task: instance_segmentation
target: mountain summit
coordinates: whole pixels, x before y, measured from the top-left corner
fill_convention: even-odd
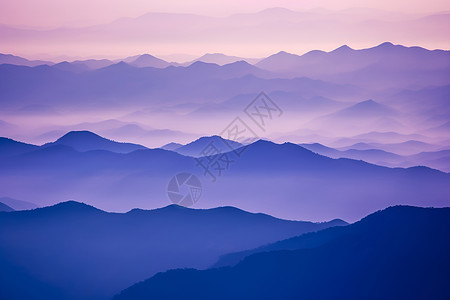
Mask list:
[[[335,227],[293,238],[262,248],[260,252],[249,256],[233,267],[202,270],[186,269],[168,271],[136,284],[125,290],[115,297],[116,300],[163,299],[297,299],[325,299],[329,300],[346,299],[415,299],[449,299],[450,295],[448,270],[450,266],[449,251],[450,208],[439,209],[398,206],[375,213],[354,224],[341,227]],[[171,288],[176,281],[177,289]]]
[[[94,150],[105,150],[113,152],[122,153],[127,153],[138,150],[147,149],[147,148],[141,145],[134,144],[128,143],[121,143],[110,140],[102,137],[92,132],[88,131],[71,131],[66,134],[54,142],[50,143],[44,145],[44,147],[55,145],[62,145],[71,147],[76,150],[82,152]]]

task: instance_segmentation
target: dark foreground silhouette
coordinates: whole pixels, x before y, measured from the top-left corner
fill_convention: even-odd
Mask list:
[[[0,212],[0,299],[12,300],[17,299],[53,299],[96,300],[109,299],[126,287],[162,271],[181,267],[200,268],[208,268],[223,254],[249,249],[308,232],[320,230],[331,226],[346,225],[344,221],[338,220],[322,223],[317,223],[283,220],[262,214],[254,214],[230,207],[223,207],[205,210],[191,209],[173,205],[153,210],[133,210],[127,213],[108,213],[78,202],[70,201],[53,206],[28,211],[8,212]]]
[[[450,272],[450,257],[450,208],[435,209],[398,206],[375,213],[352,225],[327,229],[278,243],[272,247],[291,249],[257,253],[249,256],[235,266],[199,271],[191,269],[168,271],[124,290],[115,300],[134,299],[311,299],[450,299]]]

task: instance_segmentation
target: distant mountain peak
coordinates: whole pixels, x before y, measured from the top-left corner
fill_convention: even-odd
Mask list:
[[[274,57],[274,55],[281,56],[296,56],[298,55],[287,52],[283,50],[273,55]]]
[[[101,70],[112,70],[121,71],[128,70],[136,68],[127,63],[123,61],[120,61],[120,62],[113,64],[110,65],[103,68],[98,69]]]
[[[207,63],[212,63],[223,66],[224,65],[231,64],[240,61],[244,61],[253,64],[259,61],[261,59],[250,58],[246,58],[234,56],[227,55],[223,53],[207,53],[202,56],[188,63],[185,64],[189,65],[193,63],[193,62],[200,61]]]
[[[223,152],[227,152],[232,150],[228,147],[230,146],[234,149],[242,146],[242,144],[231,140],[227,140],[220,136],[216,135],[208,136],[201,137],[194,141],[176,149],[174,151],[180,154],[194,157],[201,156],[204,149],[211,143],[212,143]]]
[[[160,208],[151,209],[147,209],[135,208],[127,212],[127,214],[146,214],[158,212],[170,213],[174,212],[183,211],[194,211],[195,209],[190,208],[182,206],[175,204],[171,204]]]
[[[140,67],[146,67],[163,68],[167,67],[171,64],[161,59],[149,54],[143,54],[139,56],[136,59],[129,63],[133,66]]]
[[[383,105],[371,99],[367,99],[369,100],[365,100],[357,103],[352,107],[382,107]]]
[[[6,204],[1,202],[0,203],[0,212],[10,212],[14,211],[14,209]]]
[[[209,66],[219,66],[215,63],[205,62],[198,60],[199,61],[195,61],[187,67],[191,68],[203,68]]]
[[[58,145],[62,145],[69,146],[78,151],[105,150],[113,152],[122,153],[128,153],[137,150],[148,149],[141,145],[129,143],[123,143],[114,141],[100,136],[90,131],[83,130],[85,131],[71,131],[67,133],[63,136],[52,143],[45,144],[45,146]]]
[[[51,206],[41,208],[37,208],[40,210],[51,211],[61,213],[70,213],[91,212],[105,212],[93,206],[80,202],[74,200],[70,200],[68,201],[61,202]]]
[[[177,150],[175,149],[179,148],[183,146],[183,144],[171,142],[171,143],[166,144],[160,147],[162,149],[172,151]]]
[[[296,13],[296,12],[286,8],[282,7],[269,7],[271,8],[267,8],[259,12],[260,14],[271,13]]]
[[[115,66],[129,66],[129,64],[125,63],[127,62],[121,61],[115,64],[113,65]]]
[[[201,137],[194,141],[186,145],[186,146],[189,145],[196,143],[202,143],[211,141],[211,142],[215,141],[226,142],[232,142],[238,144],[240,144],[239,143],[232,141],[227,140],[222,137],[218,135],[213,135],[211,136],[207,136]]]
[[[281,51],[268,57],[263,59],[255,64],[256,67],[271,71],[275,71],[290,70],[292,66],[296,65],[301,58],[301,56],[283,51]]]
[[[156,58],[156,57],[147,53],[140,55],[139,58]]]
[[[279,145],[271,141],[263,139],[259,139],[252,144],[257,145]],[[289,143],[284,143],[287,144]]]
[[[253,66],[244,60],[239,60],[225,65],[225,66],[229,65],[240,66]]]
[[[296,144],[290,142],[286,142],[282,144],[279,144],[272,141],[263,139],[260,139],[249,145],[248,151],[253,151],[256,153],[264,155],[268,154],[272,155],[274,153],[278,153],[278,155],[296,155],[300,153],[306,154],[308,157],[311,155],[315,156],[318,155],[309,150],[303,147]]]
[[[229,141],[227,140],[222,137],[218,135],[213,135],[211,136],[207,136],[201,137],[193,142],[196,142],[208,140],[214,140],[216,139],[222,141]],[[235,143],[237,143],[236,141]]]
[[[340,52],[341,53],[353,51],[355,49],[353,49],[347,45],[343,45],[339,47],[332,51],[334,53]]]
[[[382,48],[388,48],[396,46],[392,43],[390,42],[389,42],[385,42],[375,47]]]
[[[194,210],[194,209],[183,206],[182,206],[175,204],[171,204],[154,210],[159,211],[167,211],[171,212],[178,211],[183,211]]]
[[[57,138],[56,142],[60,142],[69,140],[78,139],[83,139],[87,138],[92,139],[92,138],[99,139],[105,139],[100,136],[90,131],[84,130],[80,131],[71,131],[67,133],[58,139]]]
[[[379,115],[377,116],[386,115],[390,115],[395,114],[395,110],[386,105],[377,102],[371,99],[369,99],[355,104],[338,112],[337,114],[351,114],[354,116],[363,116],[359,114],[368,115]]]
[[[216,57],[226,57],[228,56],[222,53],[207,53],[205,54],[199,58],[199,60],[203,58]]]
[[[357,104],[358,105],[378,105],[380,104],[375,101],[371,99],[369,99],[364,101],[363,101]]]

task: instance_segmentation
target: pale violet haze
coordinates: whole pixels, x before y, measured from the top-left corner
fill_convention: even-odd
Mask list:
[[[336,0],[299,1],[291,0],[189,1],[167,0],[0,0],[0,300],[216,299],[265,300],[449,299],[450,246],[450,2],[446,0]]]

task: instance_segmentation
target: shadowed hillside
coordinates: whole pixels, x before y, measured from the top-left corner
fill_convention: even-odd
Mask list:
[[[450,209],[419,208],[399,206],[375,213],[352,225],[328,229],[278,243],[278,249],[291,249],[258,253],[250,256],[234,267],[198,271],[191,269],[170,271],[158,274],[152,278],[128,288],[113,299],[119,300],[134,299],[318,299],[448,299],[450,294],[448,270],[450,266],[448,254],[450,250]],[[177,288],[172,288],[175,281]]]
[[[22,299],[108,299],[127,286],[167,269],[184,267],[207,268],[223,254],[252,248],[304,233],[347,223],[315,223],[283,220],[260,214],[253,214],[231,207],[224,207],[206,210],[196,210],[173,205],[150,211],[136,209],[124,214],[108,213],[82,203],[71,201],[48,207],[28,211],[0,212],[0,298],[9,300]]]

